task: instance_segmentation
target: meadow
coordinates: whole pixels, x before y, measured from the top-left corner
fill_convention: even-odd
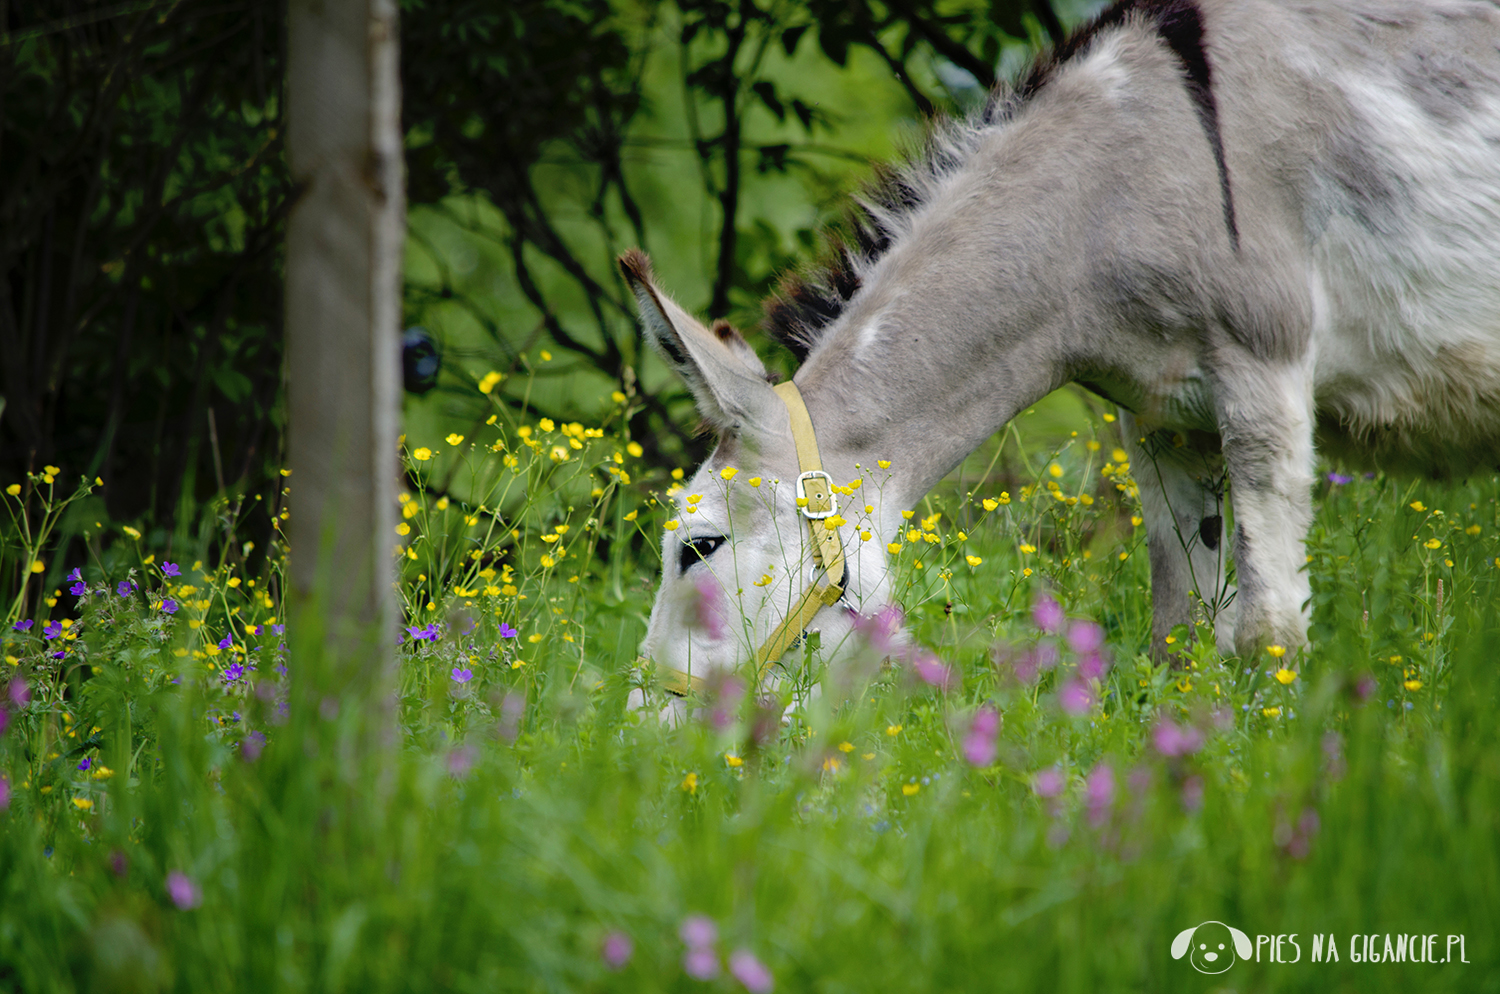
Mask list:
[[[1112,414],[1071,394],[1021,417],[916,509],[892,545],[902,612],[923,651],[894,654],[870,625],[849,667],[830,673],[814,638],[772,696],[723,680],[679,728],[626,709],[626,696],[654,676],[636,657],[680,473],[649,469],[625,427],[637,397],[614,393],[596,425],[523,419],[502,402],[465,432],[403,439],[408,476],[396,557],[403,617],[392,742],[362,749],[369,713],[324,691],[329,663],[319,636],[286,624],[284,542],[258,550],[235,534],[249,498],[226,492],[176,534],[95,519],[94,484],[58,467],[1,485],[5,589],[0,715],[0,989],[23,991],[954,991],[1483,991],[1500,989],[1500,750],[1494,646],[1500,551],[1500,477],[1439,484],[1323,470],[1308,551],[1314,589],[1312,647],[1303,657],[1270,645],[1258,659],[1224,658],[1205,623],[1151,652],[1149,572],[1132,477]],[[1173,938],[1207,920],[1243,930],[1256,954],[1213,976],[1172,955]],[[846,485],[853,494],[879,489],[877,468]]]

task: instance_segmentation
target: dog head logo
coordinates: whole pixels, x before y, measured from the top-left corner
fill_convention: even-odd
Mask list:
[[[1236,957],[1247,958],[1253,956],[1254,950],[1246,933],[1217,921],[1208,921],[1183,931],[1174,938],[1170,949],[1173,960],[1189,955],[1191,965],[1199,972],[1205,974],[1221,974],[1236,963]]]

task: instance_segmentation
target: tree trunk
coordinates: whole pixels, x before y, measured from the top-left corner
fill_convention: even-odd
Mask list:
[[[397,616],[393,592],[400,381],[399,359],[402,259],[405,224],[395,0],[292,0],[289,4],[287,158],[299,198],[288,219],[286,274],[286,351],[289,415],[291,614],[300,645],[333,666],[305,685],[307,692],[342,696],[383,725],[377,715],[389,715]]]

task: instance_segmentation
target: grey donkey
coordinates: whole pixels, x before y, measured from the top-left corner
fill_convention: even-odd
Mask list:
[[[664,535],[664,579],[642,649],[666,672],[702,674],[743,665],[814,583],[836,584],[841,595],[806,624],[836,642],[887,601],[885,543],[900,537],[901,516],[977,445],[1052,389],[1076,381],[1117,404],[1142,502],[1151,559],[1154,641],[1193,617],[1195,595],[1215,619],[1218,642],[1249,658],[1271,644],[1305,645],[1310,593],[1304,553],[1316,449],[1351,466],[1448,477],[1500,465],[1500,6],[1474,0],[1139,0],[1117,4],[965,121],[934,124],[923,148],[866,192],[823,269],[787,279],[767,308],[767,328],[803,360],[794,378],[833,480],[863,482],[837,521],[847,556],[840,578],[821,577],[792,487],[800,468],[784,404],[752,349],[728,326],[703,327],[656,288],[644,255],[623,259],[650,340],[693,389],[703,416],[721,435],[717,450],[678,498],[681,527]],[[1226,580],[1225,493],[1232,494],[1237,591]]]

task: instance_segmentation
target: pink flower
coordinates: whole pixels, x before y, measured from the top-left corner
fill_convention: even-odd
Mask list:
[[[0,735],[3,735],[7,728],[10,720],[9,712],[3,709],[0,709]]]
[[[464,779],[472,769],[477,759],[477,751],[473,746],[463,745],[449,753],[446,762],[448,773],[456,779]]]
[[[719,973],[719,963],[718,956],[712,948],[691,948],[684,954],[683,963],[683,969],[691,977],[698,980],[705,981],[714,979]]]
[[[752,994],[769,994],[774,988],[774,981],[770,970],[752,953],[744,948],[732,953],[729,959],[730,973]]]
[[[173,903],[181,910],[188,910],[198,906],[201,902],[201,891],[198,885],[189,877],[177,870],[173,870],[168,875],[166,884],[168,894]]]
[[[911,663],[918,676],[927,684],[936,687],[941,691],[946,692],[954,680],[954,670],[933,654],[924,650],[920,650],[914,654]]]
[[[966,760],[972,765],[978,767],[987,766],[994,762],[997,752],[997,740],[1002,721],[1000,713],[990,705],[984,705],[975,716],[963,744],[963,749]]]
[[[879,654],[888,655],[897,648],[896,637],[900,630],[904,621],[904,615],[899,605],[889,603],[872,615],[857,615],[854,620],[854,629],[867,639],[871,648]]]
[[[712,920],[706,916],[700,915],[692,915],[683,920],[679,930],[679,935],[683,942],[691,949],[711,948],[718,941],[718,934],[716,926]]]
[[[1188,725],[1179,725],[1170,721],[1161,720],[1152,732],[1153,744],[1158,752],[1165,757],[1172,758],[1189,755],[1199,750],[1204,743],[1204,736],[1201,730]]]
[[[1037,796],[1043,798],[1054,798],[1062,794],[1065,787],[1065,779],[1060,769],[1056,766],[1036,772],[1032,778],[1032,789]]]
[[[1107,667],[1103,657],[1096,652],[1090,652],[1081,659],[1077,667],[1078,676],[1083,680],[1090,681],[1101,679],[1105,674]]]
[[[10,803],[11,790],[8,780],[0,776],[0,811],[7,809]]]
[[[31,696],[28,685],[23,677],[16,677],[11,680],[8,689],[9,697],[13,705],[18,709],[24,707],[29,703]]]
[[[1193,775],[1184,780],[1181,790],[1181,798],[1184,809],[1193,814],[1202,808],[1204,793],[1204,782],[1201,776]]]
[[[746,682],[737,676],[720,671],[716,671],[709,676],[706,697],[710,703],[707,712],[708,724],[717,731],[722,731],[734,724],[739,707],[747,690]]]
[[[1055,634],[1061,631],[1065,616],[1061,605],[1052,597],[1048,594],[1042,593],[1033,604],[1032,613],[1033,620],[1037,627],[1044,632],[1051,634]]]
[[[1059,704],[1066,713],[1075,717],[1084,715],[1090,711],[1094,704],[1094,697],[1092,691],[1080,680],[1074,679],[1065,683],[1058,693]]]
[[[1088,621],[1075,621],[1069,628],[1067,635],[1067,640],[1071,648],[1080,655],[1097,653],[1103,644],[1103,630],[1095,623]]]
[[[604,938],[601,949],[601,956],[605,964],[610,970],[617,971],[623,968],[633,956],[633,941],[628,935],[621,931],[615,930],[608,933]]]
[[[1109,810],[1115,798],[1116,786],[1113,768],[1106,762],[1099,762],[1085,779],[1084,799],[1091,825],[1098,827],[1107,819]]]
[[[697,595],[696,614],[697,626],[704,629],[710,639],[715,640],[723,639],[728,630],[723,592],[717,579],[709,571],[699,571],[699,575],[695,578],[694,584]]]

